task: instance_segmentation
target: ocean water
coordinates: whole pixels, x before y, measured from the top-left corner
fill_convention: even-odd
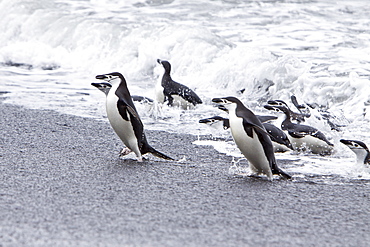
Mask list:
[[[95,81],[95,75],[117,71],[126,77],[131,94],[155,98],[155,88],[161,79],[163,68],[155,62],[158,58],[171,61],[172,67],[172,79],[191,87],[203,100],[204,104],[188,111],[155,103],[151,105],[137,104],[137,108],[146,128],[199,135],[196,145],[212,145],[222,154],[230,154],[236,158],[230,161],[230,173],[238,169],[240,154],[231,141],[224,141],[218,137],[230,139],[230,132],[197,123],[199,119],[219,115],[226,116],[211,103],[213,97],[238,96],[254,113],[272,115],[262,107],[269,99],[283,99],[291,105],[290,96],[295,95],[300,103],[315,104],[321,106],[311,110],[312,116],[305,122],[323,131],[335,146],[335,154],[325,157],[306,154],[289,153],[276,155],[277,159],[290,162],[286,170],[304,178],[314,176],[330,181],[333,177],[342,179],[370,179],[369,169],[355,163],[355,155],[338,141],[342,138],[360,140],[370,145],[370,18],[370,6],[366,0],[329,1],[291,0],[282,1],[198,0],[183,1],[179,0],[111,0],[1,0],[0,8],[0,91],[5,93],[5,102],[38,109],[52,109],[64,113],[91,117],[105,121],[105,96],[90,84]],[[322,110],[330,115],[330,120],[339,126],[340,131],[333,131],[321,115]]]

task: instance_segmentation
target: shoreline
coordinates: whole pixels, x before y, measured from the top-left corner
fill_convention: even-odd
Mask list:
[[[0,102],[2,132],[1,137],[1,180],[4,185],[1,189],[0,246],[95,246],[99,245],[108,246],[367,246],[370,241],[369,227],[370,215],[369,209],[370,181],[351,182],[340,184],[321,184],[299,180],[287,181],[276,179],[271,183],[264,179],[236,177],[227,173],[231,163],[231,157],[219,153],[211,147],[191,144],[198,137],[189,135],[146,130],[148,141],[155,149],[183,162],[169,162],[149,156],[149,160],[139,163],[134,159],[119,160],[118,154],[123,145],[107,122],[64,114],[48,110],[34,110]]]

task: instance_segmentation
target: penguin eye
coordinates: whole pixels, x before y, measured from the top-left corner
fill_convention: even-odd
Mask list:
[[[359,145],[355,143],[354,146],[356,147],[360,146]]]

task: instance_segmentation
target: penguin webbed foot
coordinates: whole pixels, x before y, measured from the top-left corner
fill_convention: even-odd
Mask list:
[[[132,152],[132,150],[126,147],[127,148],[124,148],[120,151],[119,156],[120,157],[126,156],[127,155]]]

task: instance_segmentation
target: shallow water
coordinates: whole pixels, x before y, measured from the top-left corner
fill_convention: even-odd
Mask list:
[[[370,144],[369,124],[370,86],[369,78],[370,70],[370,7],[366,1],[245,1],[181,1],[177,0],[137,1],[74,1],[70,0],[46,1],[5,0],[0,3],[0,31],[0,91],[8,91],[6,102],[41,109],[52,109],[65,113],[105,119],[104,95],[90,85],[97,74],[119,71],[126,77],[131,94],[155,98],[155,84],[160,81],[163,69],[156,61],[157,57],[171,61],[173,79],[190,87],[203,99],[204,104],[187,111],[158,104],[137,106],[146,128],[199,135],[202,140],[207,136],[220,137],[230,137],[227,131],[213,129],[198,123],[199,119],[223,114],[210,102],[213,97],[236,95],[252,110],[260,114],[272,114],[261,107],[270,99],[282,99],[291,104],[290,96],[294,94],[300,103],[318,104],[330,113],[332,122],[343,126],[340,132],[332,131],[326,121],[315,118],[321,116],[317,108],[311,110],[313,115],[306,123],[320,129],[335,145],[336,153],[329,157],[292,154],[277,154],[278,159],[291,160],[292,166],[286,167],[287,171],[305,174],[334,174],[346,178],[370,179],[369,170],[356,165],[354,154],[346,147],[339,143],[339,139],[358,139]],[[222,152],[240,157],[238,150],[224,150],[227,144],[223,141],[210,143]],[[238,91],[246,89],[243,94]]]

